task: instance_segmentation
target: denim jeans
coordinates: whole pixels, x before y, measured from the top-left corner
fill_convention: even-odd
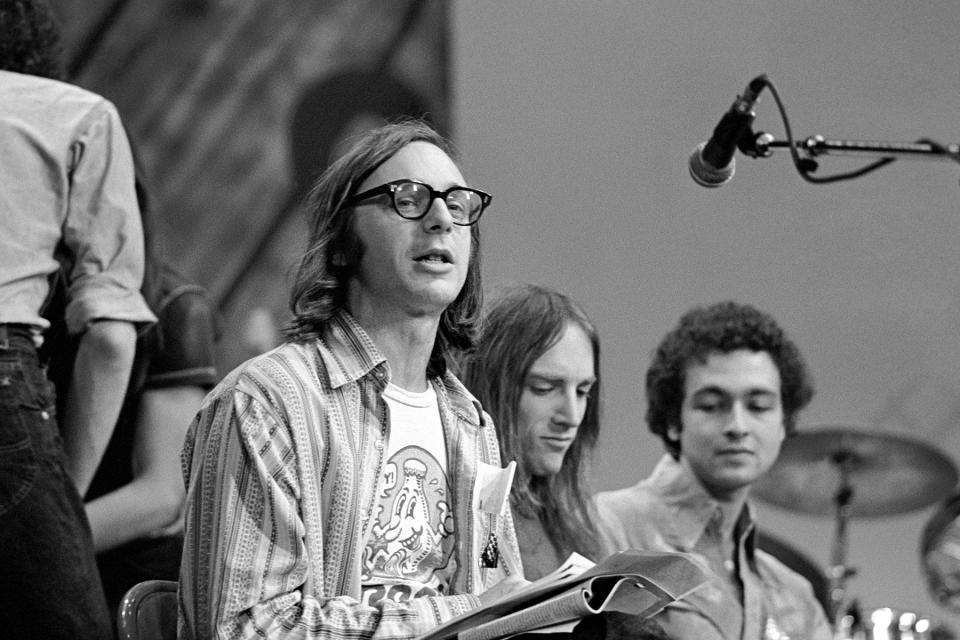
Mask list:
[[[31,638],[107,640],[112,637],[112,614],[108,611],[95,561],[91,535],[81,499],[65,469],[65,457],[55,415],[53,389],[41,367],[28,329],[17,325],[0,325],[0,635],[12,638]]]

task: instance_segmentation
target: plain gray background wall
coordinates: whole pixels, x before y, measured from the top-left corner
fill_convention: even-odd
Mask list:
[[[531,281],[557,287],[582,302],[598,326],[602,337],[605,416],[595,475],[598,490],[631,484],[649,472],[663,450],[643,421],[642,379],[653,347],[687,307],[728,298],[749,302],[774,314],[801,345],[819,389],[800,426],[846,425],[911,434],[935,444],[955,460],[960,456],[960,166],[952,163],[901,160],[866,177],[821,187],[801,180],[784,149],[765,160],[738,156],[736,178],[720,190],[696,186],[687,173],[687,158],[753,76],[766,72],[782,96],[796,137],[820,134],[833,139],[911,141],[925,137],[952,144],[959,135],[960,51],[956,41],[960,7],[954,0],[913,2],[889,0],[826,2],[773,0],[751,2],[462,0],[453,7],[452,47],[455,135],[463,150],[468,179],[496,196],[483,224],[485,282],[489,289],[506,282]],[[940,607],[927,593],[918,553],[921,531],[939,504],[906,514],[851,521],[848,562],[860,571],[847,587],[864,604],[935,614],[960,631],[960,616]],[[761,523],[824,567],[828,562],[833,534],[833,518],[798,514],[759,502]],[[784,128],[771,93],[763,92],[755,128],[784,139]],[[822,159],[818,176],[854,169],[868,160],[832,157]]]

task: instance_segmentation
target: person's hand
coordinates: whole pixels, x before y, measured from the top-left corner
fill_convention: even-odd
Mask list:
[[[478,596],[482,605],[486,606],[530,584],[530,581],[520,576],[509,576],[492,586],[492,587]]]

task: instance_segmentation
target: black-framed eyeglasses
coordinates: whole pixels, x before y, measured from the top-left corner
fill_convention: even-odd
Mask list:
[[[443,191],[438,191],[428,184],[415,180],[405,179],[392,181],[352,196],[345,201],[343,206],[355,206],[363,201],[379,195],[390,195],[392,205],[397,214],[406,219],[416,220],[424,217],[430,208],[434,199],[441,198],[446,205],[455,225],[468,226],[475,224],[492,200],[492,196],[482,191],[467,187],[455,186]]]

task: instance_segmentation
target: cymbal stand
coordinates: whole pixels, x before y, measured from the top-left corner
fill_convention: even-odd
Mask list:
[[[835,534],[828,571],[829,597],[830,611],[827,612],[829,619],[837,626],[842,618],[847,612],[843,609],[846,602],[846,580],[856,574],[856,569],[846,566],[847,549],[848,545],[847,524],[851,515],[854,490],[849,478],[851,467],[854,461],[851,452],[840,450],[833,454],[832,461],[838,466],[840,481],[834,498],[835,506]]]

